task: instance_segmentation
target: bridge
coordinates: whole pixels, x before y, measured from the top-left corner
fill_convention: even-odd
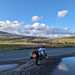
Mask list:
[[[43,62],[39,65],[35,65],[35,64],[32,60],[24,58],[19,58],[21,59],[17,58],[13,60],[12,61],[10,57],[10,59],[6,61],[7,60],[0,60],[0,64],[15,64],[15,63],[19,65],[15,68],[7,70],[5,70],[1,72],[0,71],[0,75],[7,75],[5,74],[9,75],[13,75],[11,74],[16,75],[50,75],[57,65],[61,62],[62,58],[67,57],[75,56],[75,50],[65,50],[67,51],[63,50],[59,50],[55,51],[47,51],[48,55],[48,58],[41,61]]]

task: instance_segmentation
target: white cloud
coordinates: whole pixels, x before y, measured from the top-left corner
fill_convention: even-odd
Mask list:
[[[30,35],[37,36],[41,35],[42,37],[44,34],[44,37],[46,33],[49,29],[48,25],[47,25],[43,23],[36,22],[31,25],[24,25],[24,29],[23,34]]]
[[[48,25],[47,25],[43,23],[36,22],[32,24],[32,28],[38,30],[44,30],[48,29]]]
[[[60,10],[62,11],[58,11],[57,16],[59,17],[63,17],[67,15],[68,14],[68,10]]]
[[[65,30],[67,31],[71,29],[67,27],[64,27],[64,31]]]
[[[40,23],[36,22],[37,23],[32,24],[32,28],[35,29],[41,28],[40,27]]]
[[[55,37],[56,38],[62,35],[62,33],[64,33],[67,31],[68,33],[68,30],[64,29],[56,28],[51,28],[47,25],[43,23],[36,22],[31,25],[25,25],[25,27],[24,34],[36,36],[40,36],[51,37]],[[66,35],[67,34],[65,34],[65,35]],[[63,35],[64,35],[64,34],[63,34]]]
[[[10,20],[6,20],[6,24],[10,24],[11,23]]]
[[[39,21],[44,17],[40,16],[32,16],[32,20],[33,22],[38,21]]]
[[[56,28],[50,28],[49,25],[48,25],[44,23],[35,22],[32,24],[28,24],[26,25],[21,22],[20,22],[16,20],[14,21],[7,20],[5,21],[0,21],[0,31],[5,31],[10,33],[14,33],[24,35],[35,36],[39,36],[52,37],[57,37],[62,36],[60,34],[64,32],[64,34],[66,30],[68,33],[68,29],[65,27],[64,29]],[[66,34],[65,33],[65,35],[66,35]],[[68,35],[68,34],[67,33],[67,35]]]
[[[12,33],[18,33],[18,29],[21,27],[21,23],[18,21],[13,21],[8,20],[4,21],[0,21],[0,30]]]

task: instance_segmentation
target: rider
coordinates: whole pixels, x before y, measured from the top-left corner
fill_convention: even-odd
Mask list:
[[[38,51],[34,50],[33,52],[32,50],[32,54],[31,59],[34,59],[37,66],[38,64],[39,56]]]
[[[36,61],[34,62],[38,65],[39,58],[40,60],[46,57],[47,55],[45,51],[47,49],[43,48],[38,48],[40,49],[35,50],[32,52],[32,56],[31,59],[35,59]]]
[[[46,56],[47,55],[45,51],[47,49],[45,48],[39,48],[37,51],[39,55],[40,58],[41,56],[41,58]]]

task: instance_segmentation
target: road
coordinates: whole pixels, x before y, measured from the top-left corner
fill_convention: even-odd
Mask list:
[[[12,55],[11,52],[8,52],[4,53],[5,55],[4,57],[2,53],[0,55],[1,60],[0,58],[0,64],[17,64],[19,65],[15,68],[7,70],[7,69],[1,72],[0,71],[1,74],[0,75],[6,75],[7,72],[9,74],[7,75],[12,75],[12,73],[15,73],[13,75],[49,75],[61,61],[62,58],[66,57],[75,56],[75,49],[74,51],[75,47],[74,49],[70,49],[66,50],[65,49],[61,50],[62,49],[52,49],[48,50],[50,49],[47,50],[48,58],[48,59],[43,60],[43,61],[40,66],[39,64],[38,66],[34,64],[34,62],[28,58],[32,55],[31,54],[32,51],[31,50],[27,51],[29,50],[25,51],[26,50],[19,51],[21,50],[12,52]],[[26,58],[25,56],[26,54]],[[28,57],[27,56],[28,54]],[[8,57],[10,58],[7,58]]]

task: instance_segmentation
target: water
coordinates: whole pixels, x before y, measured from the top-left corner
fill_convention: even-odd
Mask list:
[[[75,57],[68,57],[70,58],[66,58],[62,59],[62,60],[59,64],[58,66],[57,64],[57,66],[54,70],[51,75],[75,75]]]
[[[56,66],[52,71],[50,74],[51,75],[75,75],[75,57],[68,57],[64,58],[60,61],[59,62],[57,66],[56,64]],[[32,49],[21,49],[23,50],[20,50],[16,51],[18,50],[14,51],[0,52],[0,61],[7,61],[19,59],[25,58],[28,59],[31,55]],[[75,51],[75,48],[47,48],[47,51],[48,55],[52,56],[56,55],[54,56],[58,55],[62,55],[60,54],[64,55],[62,54],[68,52]],[[12,69],[18,66],[18,64],[3,64],[5,65],[0,65],[0,71]],[[53,63],[53,65],[55,64],[57,63]]]

